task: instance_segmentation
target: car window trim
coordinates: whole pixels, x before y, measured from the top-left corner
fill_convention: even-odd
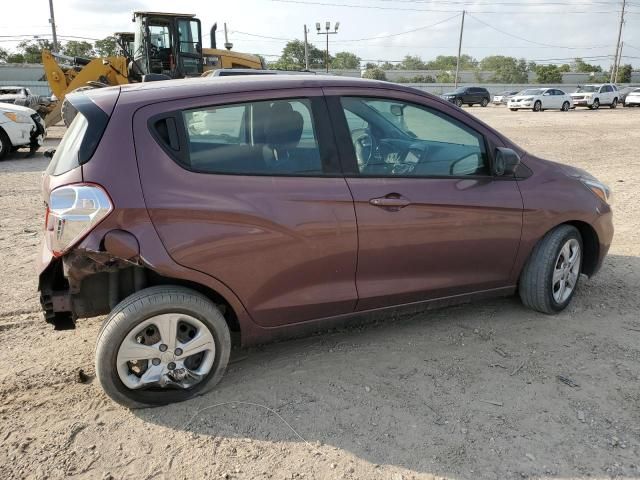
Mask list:
[[[446,119],[451,118],[458,123],[463,123],[437,108],[412,100],[408,100],[391,97],[382,93],[373,92],[366,94],[362,93],[326,94],[326,100],[342,165],[342,170],[346,178],[381,178],[448,179],[481,179],[504,180],[517,180],[516,176],[510,177],[496,176],[493,172],[493,166],[494,158],[492,144],[486,136],[473,127],[465,123],[465,127],[472,131],[481,138],[490,173],[486,175],[362,175],[359,171],[355,157],[355,150],[351,139],[348,124],[339,98],[344,97],[378,98],[382,100],[404,102],[420,106],[425,109],[441,113]]]
[[[272,98],[240,99],[224,103],[204,104],[193,107],[179,108],[151,116],[147,121],[147,128],[154,139],[167,155],[182,168],[193,173],[216,175],[224,175],[254,177],[289,177],[330,178],[343,177],[339,155],[333,141],[333,133],[330,122],[325,98],[323,95],[315,96],[296,95],[287,96],[277,96]],[[208,108],[221,108],[236,105],[283,100],[307,100],[311,106],[310,116],[312,120],[321,161],[323,174],[289,173],[250,173],[218,172],[198,169],[191,166],[189,159],[189,138],[184,120],[183,112],[191,110],[200,110]],[[172,149],[163,139],[155,127],[156,123],[164,119],[173,119],[177,132],[180,148],[176,150]]]

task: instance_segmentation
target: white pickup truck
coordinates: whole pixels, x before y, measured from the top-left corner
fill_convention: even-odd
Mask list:
[[[602,105],[607,105],[611,108],[616,108],[619,101],[620,95],[616,86],[610,83],[605,83],[603,84],[591,84],[580,86],[577,91],[571,94],[574,106],[585,106],[591,109],[597,109]]]

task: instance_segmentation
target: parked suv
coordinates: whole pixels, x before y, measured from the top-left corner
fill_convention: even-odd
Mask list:
[[[43,143],[46,133],[44,122],[37,112],[27,107],[5,103],[0,103],[0,160],[5,159],[8,154],[12,151],[28,147],[33,154]]]
[[[549,315],[563,310],[573,298],[581,274],[596,274],[609,248],[613,233],[608,187],[584,171],[534,157],[473,116],[436,97],[414,89],[384,82],[336,77],[275,75],[160,82],[106,88],[68,96],[79,113],[61,141],[43,178],[46,226],[39,259],[39,287],[46,320],[59,328],[73,326],[77,318],[109,314],[96,340],[96,375],[108,396],[126,406],[139,407],[183,400],[211,389],[222,378],[231,350],[231,332],[236,332],[244,346],[351,322],[354,314],[419,303],[439,305],[482,297],[518,294],[526,306]]]
[[[572,99],[575,106],[585,106],[591,109],[597,110],[602,105],[607,105],[613,109],[617,107],[619,101],[620,95],[616,86],[609,83],[603,84],[595,84],[580,86],[578,88],[575,92],[571,94]]]
[[[480,87],[460,87],[452,92],[443,94],[442,98],[460,107],[464,104],[471,106],[478,104],[485,108],[489,103],[491,98],[487,89]]]

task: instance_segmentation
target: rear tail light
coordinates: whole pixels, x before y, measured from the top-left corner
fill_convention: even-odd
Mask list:
[[[47,232],[46,236],[49,248],[55,256],[60,256],[77,243],[86,235],[103,219],[113,210],[113,205],[106,192],[102,187],[94,184],[71,184],[54,189],[50,194],[46,215],[46,226]]]

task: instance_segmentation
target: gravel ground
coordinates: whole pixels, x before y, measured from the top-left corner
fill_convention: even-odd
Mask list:
[[[79,321],[77,330],[57,332],[45,324],[39,311],[33,265],[44,217],[38,182],[47,162],[41,154],[31,159],[22,154],[0,163],[0,260],[3,269],[0,290],[0,473],[3,478],[291,478],[406,479],[640,478],[640,211],[638,205],[640,186],[640,109],[532,113],[474,107],[469,110],[536,154],[584,168],[614,187],[616,237],[601,274],[582,283],[570,308],[553,318],[524,309],[517,299],[501,299],[436,311],[387,315],[371,325],[234,353],[226,377],[213,393],[182,404],[131,412],[106,399],[93,375],[93,348],[102,318]],[[49,140],[54,145],[62,129],[53,128]],[[87,375],[78,382],[79,368]]]

